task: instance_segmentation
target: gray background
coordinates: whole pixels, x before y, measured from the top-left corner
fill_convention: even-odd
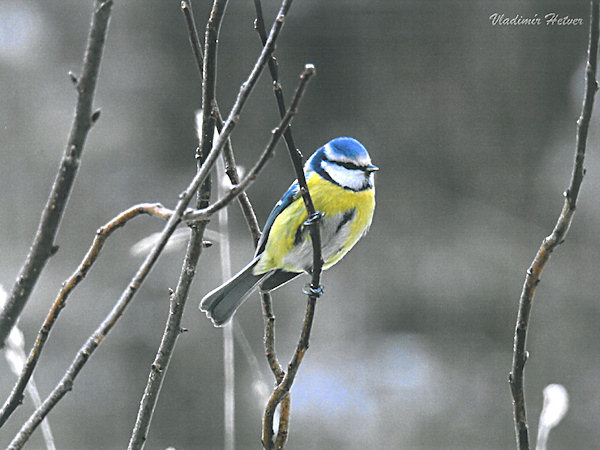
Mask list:
[[[589,21],[587,2],[518,2],[310,0],[294,2],[277,48],[282,80],[288,100],[304,63],[315,63],[318,73],[310,86],[294,124],[295,138],[305,156],[334,136],[351,135],[364,142],[381,171],[377,176],[377,209],[371,231],[340,264],[323,275],[327,294],[319,301],[310,348],[293,389],[290,448],[504,449],[514,447],[511,398],[507,382],[518,299],[526,268],[558,216],[572,167],[576,121],[580,110]],[[57,240],[61,250],[49,263],[20,321],[29,346],[62,281],[70,275],[87,250],[96,228],[135,202],[160,201],[171,208],[195,172],[194,110],[200,106],[200,85],[178,1],[115,1],[95,104],[103,109],[101,118],[89,135],[79,176]],[[92,2],[3,0],[0,6],[0,283],[9,289],[26,255],[70,128],[76,94],[66,72],[79,72]],[[570,392],[571,410],[550,438],[551,448],[593,448],[599,440],[600,370],[597,290],[600,167],[597,113],[592,120],[586,176],[572,230],[545,270],[533,308],[526,375],[530,425],[535,436],[544,385],[562,382]],[[72,391],[49,416],[60,448],[123,448],[127,442],[168,310],[168,288],[175,286],[184,250],[165,254],[117,326],[83,370]],[[147,448],[218,448],[222,446],[222,335],[197,311],[197,302],[220,278],[217,246],[204,253],[183,321],[189,331],[180,338],[155,415]],[[43,396],[53,387],[82,344],[113,304],[142,260],[127,253],[132,243],[163,226],[159,219],[139,218],[113,236],[87,279],[71,297],[52,334],[35,376]],[[220,40],[218,97],[222,110],[227,112],[261,48],[253,27],[252,1],[230,1]],[[267,74],[260,81],[232,138],[239,162],[247,166],[255,160],[278,120]],[[254,388],[257,374],[238,346],[236,360],[237,440],[240,448],[258,448],[264,399]],[[305,306],[301,280],[275,295],[279,356],[286,362],[295,345]],[[282,144],[263,177],[249,190],[261,223],[294,176]],[[585,18],[583,27],[491,26],[491,13],[541,17],[550,12]],[[268,387],[272,380],[262,353],[262,318],[255,297],[238,314]],[[251,242],[237,206],[231,209],[234,271],[243,266],[252,253]],[[0,433],[0,446],[5,446],[32,409],[28,399]],[[7,396],[15,378],[0,360],[0,398]],[[194,2],[199,29],[203,30],[211,2]],[[270,24],[279,2],[265,1],[265,14]],[[42,445],[39,430],[31,440],[31,449]]]

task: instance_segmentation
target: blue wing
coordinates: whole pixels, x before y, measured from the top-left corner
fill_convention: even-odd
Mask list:
[[[264,251],[271,227],[278,215],[297,199],[299,198],[300,194],[299,186],[297,181],[295,181],[282,196],[273,209],[267,219],[260,239],[258,243],[255,255],[259,255]]]

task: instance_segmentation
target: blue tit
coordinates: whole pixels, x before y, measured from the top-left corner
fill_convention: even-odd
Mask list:
[[[372,164],[368,152],[360,142],[350,137],[337,137],[318,149],[307,161],[304,168],[308,187],[316,210],[324,213],[320,226],[322,245],[323,269],[327,269],[335,264],[354,246],[370,227],[375,205],[374,172],[379,168]],[[307,215],[297,180],[289,188],[271,211],[266,223],[254,257],[250,263],[231,279],[205,296],[200,303],[200,308],[213,322],[215,326],[222,326],[230,320],[238,308],[256,288],[269,292],[288,282],[303,272],[310,273],[313,260],[310,233],[306,225]]]

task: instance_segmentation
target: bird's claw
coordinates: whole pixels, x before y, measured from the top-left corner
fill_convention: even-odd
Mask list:
[[[319,285],[319,286],[315,288],[312,284],[308,284],[306,285],[305,285],[302,291],[305,294],[315,298],[319,298],[324,292],[324,288],[323,285]]]
[[[309,226],[319,222],[325,215],[325,212],[317,211],[309,217],[302,225]]]

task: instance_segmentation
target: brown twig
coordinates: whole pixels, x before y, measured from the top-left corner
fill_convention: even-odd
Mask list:
[[[192,231],[175,291],[170,296],[169,314],[165,326],[162,338],[149,374],[147,383],[140,404],[128,448],[133,449],[140,449],[144,446],[158,399],[181,328],[181,322],[190,287],[194,278],[202,249],[203,235],[207,224],[206,220],[190,224]],[[206,57],[203,62],[202,95],[202,123],[199,132],[199,144],[197,155],[198,170],[200,170],[212,147],[215,123],[216,91],[217,46],[220,27],[227,4],[227,0],[215,0],[206,26],[205,51]],[[198,191],[196,208],[204,208],[208,206],[211,190],[211,180],[208,176]]]
[[[272,312],[272,304],[270,292],[263,292],[261,296],[265,320],[265,350],[267,359],[278,383],[283,379],[284,373],[278,361],[274,348],[274,322],[275,318]],[[198,68],[202,73],[203,57],[191,6],[185,0],[180,4],[185,17],[190,43],[193,50]],[[253,240],[255,248],[257,246],[261,236],[261,230],[253,207],[246,192],[242,191],[238,197],[238,200]],[[240,179],[236,167],[237,167],[230,141],[229,140],[223,151],[225,162],[225,172],[233,185],[239,185]],[[217,118],[217,128],[220,133],[222,127],[222,120],[219,112]]]
[[[158,203],[153,204],[142,204],[136,205],[122,212],[106,224],[98,229],[92,244],[85,257],[75,271],[63,284],[40,330],[17,382],[0,411],[0,428],[5,422],[15,409],[22,403],[24,391],[37,363],[49,334],[62,309],[66,306],[67,299],[72,292],[85,277],[99,256],[104,244],[113,232],[122,227],[130,220],[142,214],[146,214],[167,219],[172,215],[172,211],[168,210]]]
[[[265,292],[261,292],[261,300],[263,312],[264,324],[264,338],[265,355],[270,368],[275,378],[277,385],[283,380],[285,373],[279,362],[275,348],[275,317],[273,312],[271,296],[270,293]]]
[[[320,277],[322,266],[320,235],[317,222],[320,217],[316,212],[306,185],[302,164],[302,155],[295,145],[290,125],[285,129],[284,137],[296,174],[309,219],[311,237],[313,244],[313,278],[311,283],[308,308],[314,310],[316,299],[321,294]],[[264,337],[266,357],[278,384],[282,383],[285,379],[285,373],[278,362],[275,350],[275,318],[273,314],[270,298],[263,299],[263,313],[265,320],[265,330]],[[290,384],[286,392],[281,399],[280,417],[275,447],[282,448],[287,440],[289,423],[289,416],[291,401],[289,393],[289,388],[293,382],[293,376],[285,381]],[[281,85],[278,74],[278,66],[276,58],[272,55],[269,59],[268,64],[273,84],[273,90],[280,115],[284,114],[286,109]],[[254,0],[256,14],[255,27],[264,46],[267,40],[261,1]],[[267,414],[268,406],[263,421],[263,446],[270,449],[273,444],[272,415]],[[305,344],[308,349],[308,337],[312,323],[312,318],[309,322],[305,322],[303,329],[307,331]]]
[[[181,1],[181,8],[185,18],[190,43],[194,54],[195,60],[201,76],[203,69],[203,55],[199,39],[191,6],[187,0]],[[240,193],[238,199],[241,209],[253,238],[255,247],[260,239],[261,232],[256,215],[246,191]],[[225,162],[225,172],[233,185],[238,184],[240,181],[230,139],[229,138],[223,150],[223,154]],[[222,131],[224,123],[216,100],[215,98],[214,109],[216,120],[216,126],[219,133]]]
[[[591,20],[587,61],[585,74],[586,84],[582,111],[577,123],[576,148],[574,165],[569,186],[564,194],[565,200],[560,214],[551,234],[544,239],[534,259],[527,271],[520,299],[517,320],[515,329],[512,365],[509,379],[513,400],[515,430],[517,446],[520,450],[529,449],[529,438],[524,391],[524,368],[528,354],[525,348],[531,309],[535,290],[540,280],[540,276],[554,249],[564,241],[570,227],[576,207],[576,203],[585,172],[584,165],[584,159],[589,125],[592,112],[595,94],[598,88],[596,77],[597,57],[599,33],[599,0],[593,0],[591,4]]]
[[[268,449],[273,448],[273,421],[275,409],[288,394],[305,353],[308,348],[309,339],[317,300],[323,292],[320,283],[320,278],[323,265],[319,224],[322,214],[316,211],[309,192],[303,169],[302,156],[298,150],[289,152],[296,175],[302,197],[307,211],[308,219],[304,224],[309,227],[313,248],[312,280],[310,284],[305,290],[308,296],[307,309],[300,339],[293,357],[283,378],[273,392],[266,406],[263,421],[263,446]],[[289,423],[288,417],[284,417],[280,424],[276,443],[282,447],[285,443],[288,432],[287,427]],[[311,64],[306,66],[312,69],[310,75],[314,75],[314,68]],[[284,413],[289,413],[289,398]]]
[[[54,243],[78,170],[87,134],[99,116],[98,112],[92,112],[93,101],[113,0],[96,0],[88,37],[81,76],[79,80],[70,73],[71,79],[75,81],[78,97],[72,126],[64,154],[62,158],[51,190],[42,214],[32,246],[21,269],[5,306],[0,313],[0,348],[4,346],[4,342],[21,313],[27,302],[48,259],[58,251],[58,246]]]
[[[274,390],[267,403],[263,417],[263,447],[269,449],[274,448],[273,438],[274,433],[273,428],[273,421],[276,408],[284,399],[288,395],[306,351],[308,349],[310,334],[314,317],[316,301],[320,294],[321,289],[312,289],[311,285],[312,292],[308,292],[308,302],[300,338],[293,356],[288,366],[287,371],[283,379]],[[287,427],[288,423],[286,419],[283,427],[279,428],[277,442],[281,445],[275,448],[281,448],[285,442],[285,438],[287,435]],[[317,272],[313,270],[313,274]]]

